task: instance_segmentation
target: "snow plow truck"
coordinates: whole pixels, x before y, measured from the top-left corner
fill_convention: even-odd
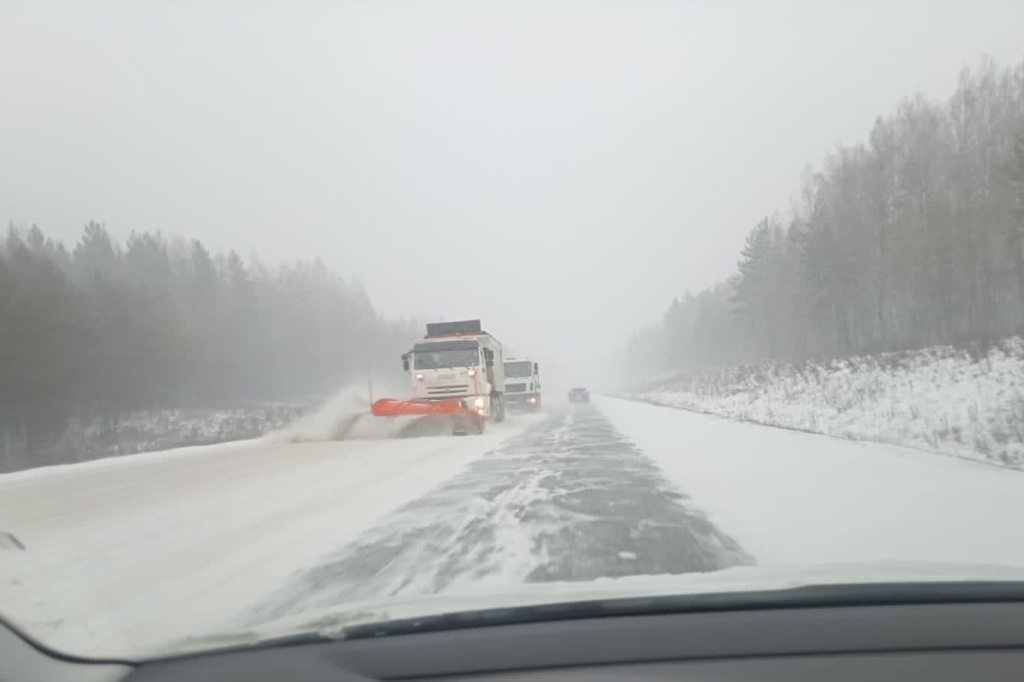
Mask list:
[[[480,320],[427,323],[427,334],[402,356],[403,369],[410,375],[412,398],[405,400],[386,398],[376,400],[371,407],[372,415],[379,417],[415,416],[450,420],[452,434],[483,433],[488,420],[503,422],[506,413],[504,361],[501,342],[482,329]]]

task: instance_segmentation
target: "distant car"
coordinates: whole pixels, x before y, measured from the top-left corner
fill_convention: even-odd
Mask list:
[[[571,403],[590,403],[590,394],[589,389],[582,387],[573,387],[568,393],[568,398]]]

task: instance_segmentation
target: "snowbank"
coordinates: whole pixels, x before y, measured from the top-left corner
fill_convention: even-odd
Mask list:
[[[623,435],[639,446],[715,525],[735,539],[760,567],[888,562],[926,562],[1024,567],[1024,543],[1017,541],[1024,512],[1024,477],[1019,472],[892,445],[844,440],[650,405],[598,396],[594,402]]]
[[[146,410],[123,414],[105,424],[100,419],[71,421],[41,439],[32,452],[26,451],[23,443],[0,442],[0,473],[44,467],[66,465],[136,454],[254,439],[292,423],[315,406],[317,401],[310,399],[302,401],[267,403],[220,409],[211,408]]]
[[[108,460],[119,456],[168,451],[175,449],[252,440],[265,437],[278,444],[363,439],[390,438],[411,435],[448,435],[444,432],[424,432],[414,417],[379,420],[367,418],[371,407],[368,385],[356,381],[325,401],[310,398],[288,402],[265,403],[226,409],[157,410],[135,412],[120,416],[114,423],[105,426],[98,420],[70,422],[55,442],[46,444],[34,456],[18,451],[5,452],[5,444],[0,440],[0,474],[16,471]],[[388,395],[404,395],[409,389],[381,379],[375,379],[379,390]]]
[[[747,421],[802,430],[855,440],[870,440],[921,448],[1018,469],[1024,468],[1024,339],[1012,338],[987,349],[939,347],[910,352],[881,354],[822,362],[776,363],[679,374],[627,395],[659,405],[683,408]]]

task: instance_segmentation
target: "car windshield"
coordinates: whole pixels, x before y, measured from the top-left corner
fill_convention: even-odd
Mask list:
[[[532,376],[533,373],[532,362],[522,361],[514,362],[505,363],[505,371],[506,377],[515,378],[523,378]]]
[[[418,351],[413,352],[414,369],[435,369],[477,366],[480,362],[480,356],[478,350]]]
[[[752,590],[894,581],[1002,580],[1024,576],[1024,2],[816,3],[803,0],[468,2],[57,3],[0,1],[0,619],[48,650],[74,657],[131,660],[257,644],[265,638],[434,614],[571,600],[717,594],[726,602]]]

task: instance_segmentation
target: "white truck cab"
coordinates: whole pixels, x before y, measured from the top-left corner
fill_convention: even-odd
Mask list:
[[[511,406],[522,407],[533,410],[541,409],[541,383],[539,375],[539,364],[528,358],[513,358],[505,361],[504,370],[506,380],[505,389],[506,402]]]
[[[412,399],[418,401],[438,401],[449,398],[461,398],[470,409],[482,416],[501,422],[505,416],[505,385],[504,362],[501,343],[481,328],[479,319],[460,322],[427,324],[427,335],[415,343],[412,349],[403,356],[403,367],[410,373]]]

